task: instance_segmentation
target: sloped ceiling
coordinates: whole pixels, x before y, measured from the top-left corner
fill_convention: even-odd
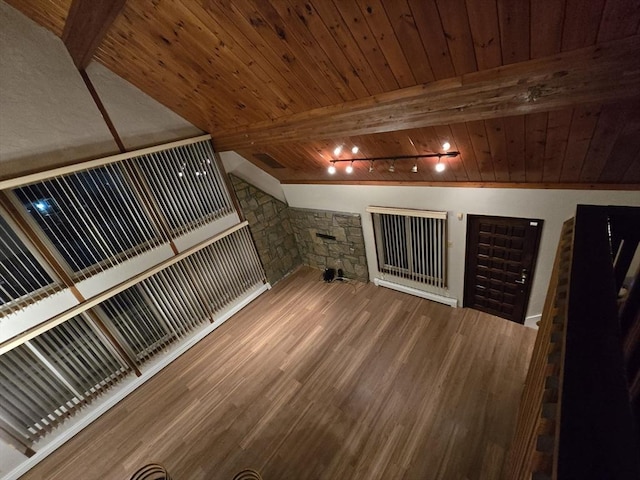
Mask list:
[[[211,133],[218,150],[234,150],[283,182],[415,183],[460,182],[476,185],[499,185],[571,188],[640,188],[640,3],[636,0],[496,0],[308,0],[207,0],[198,1],[128,0],[95,52],[95,59],[201,129]],[[334,176],[326,172],[331,158],[385,157],[441,152],[444,141],[461,155],[441,160],[449,167],[440,174],[433,170],[437,159],[418,160],[418,173],[410,173],[413,162],[397,162],[395,174],[388,171],[389,162],[375,162],[373,173],[366,162],[354,164],[355,172],[347,175],[342,164]],[[57,35],[62,36],[71,0],[10,0],[11,4]],[[336,157],[332,150],[342,144],[345,152]],[[355,144],[361,150],[354,156],[349,150]]]

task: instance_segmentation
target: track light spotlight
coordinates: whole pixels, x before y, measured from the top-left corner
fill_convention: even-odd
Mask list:
[[[372,159],[369,167],[369,173],[372,173],[374,170],[374,163]]]
[[[417,163],[415,163],[412,168],[411,171],[412,173],[416,173],[418,172],[418,168]]]
[[[442,144],[442,148],[446,151],[449,150],[449,149],[451,146],[449,142],[445,142]]]
[[[333,152],[335,156],[339,156],[341,154],[342,150],[342,146],[340,145],[336,147]]]
[[[328,168],[328,173],[333,175],[334,174],[336,173],[336,168],[334,164],[332,163]]]
[[[440,173],[441,171],[442,173],[445,169],[445,164],[443,163],[439,160],[435,167],[435,170]]]
[[[391,165],[389,166],[388,171],[392,173],[395,172],[395,161],[396,160],[392,161]]]
[[[353,162],[350,162],[352,163],[348,165],[345,170],[347,172],[345,173],[351,174],[353,171]]]
[[[358,153],[359,149],[357,146],[353,146],[351,150],[354,155]]]

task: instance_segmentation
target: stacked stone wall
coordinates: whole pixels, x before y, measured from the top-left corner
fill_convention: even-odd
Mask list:
[[[247,221],[257,250],[264,267],[267,279],[272,285],[302,264],[300,254],[295,239],[289,217],[288,206],[284,203],[274,198],[233,175],[230,175],[231,180],[242,210]]]
[[[368,271],[360,214],[291,208],[290,206],[289,211],[292,226],[303,263],[315,268],[321,269],[328,268],[342,269],[345,277],[364,282],[368,282]],[[336,238],[326,238],[327,236]]]

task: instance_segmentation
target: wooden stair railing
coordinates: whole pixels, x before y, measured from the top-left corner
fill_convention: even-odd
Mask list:
[[[557,454],[557,444],[554,440],[559,426],[563,350],[566,331],[567,298],[568,294],[574,226],[574,220],[570,219],[564,223],[541,320],[520,404],[515,435],[505,465],[504,480],[530,480],[534,474],[538,478],[551,478],[554,464],[554,458]]]
[[[623,348],[624,339],[619,315],[618,296],[622,274],[629,269],[631,257],[626,249],[638,244],[640,217],[640,207],[578,205],[576,210],[565,349],[562,406],[556,479],[602,480],[640,480],[640,434],[638,418],[633,415]]]
[[[575,218],[564,224],[546,300],[520,404],[515,433],[504,465],[503,480],[640,480],[640,372],[640,285],[634,284],[621,309],[619,297],[623,276],[636,275],[632,262],[640,242],[640,208],[578,205]]]

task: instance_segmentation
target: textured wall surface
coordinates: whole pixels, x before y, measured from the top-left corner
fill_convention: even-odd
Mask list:
[[[87,72],[126,148],[131,150],[201,135],[202,131],[144,93],[97,62],[93,62],[87,67]]]
[[[368,282],[368,271],[365,253],[365,247],[360,214],[293,208],[289,208],[291,222],[303,263],[322,270],[326,267],[338,269],[342,269],[345,277],[358,280],[364,282]],[[315,234],[321,234],[334,236],[336,240],[319,237]]]
[[[266,273],[269,283],[274,284],[301,264],[301,259],[289,218],[289,210],[286,204],[274,198],[233,175],[230,175],[231,181],[251,231],[258,252]]]

